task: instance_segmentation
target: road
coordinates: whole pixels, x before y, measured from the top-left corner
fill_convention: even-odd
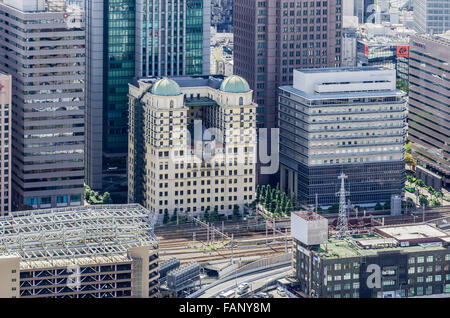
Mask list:
[[[255,273],[227,281],[223,283],[213,287],[207,290],[203,295],[199,296],[199,298],[209,298],[216,297],[219,293],[223,291],[227,291],[233,289],[238,285],[246,281],[250,285],[252,290],[263,286],[269,280],[273,278],[282,277],[288,274],[291,270],[291,265],[289,264],[284,267],[262,272]]]

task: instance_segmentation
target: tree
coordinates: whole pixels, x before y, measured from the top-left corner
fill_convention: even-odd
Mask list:
[[[163,224],[167,224],[169,221],[169,215],[167,207],[164,211],[163,220]]]
[[[259,202],[261,194],[261,189],[260,185],[257,185],[256,188],[256,201],[257,201]]]
[[[176,222],[177,218],[177,208],[175,208],[171,217],[170,221],[172,222]]]
[[[413,166],[416,166],[417,162],[412,156],[411,154],[407,153],[405,155],[405,160],[406,164]]]
[[[209,221],[210,217],[209,211],[210,209],[210,207],[208,206],[205,211],[204,216],[203,214],[203,218],[205,221]]]
[[[419,202],[421,206],[424,205],[427,207],[429,204],[428,200],[423,194],[419,194]]]
[[[211,214],[210,219],[209,217],[210,222],[215,222],[219,221],[220,217],[218,213],[218,208],[219,207],[215,206],[213,212]]]
[[[377,203],[375,206],[375,210],[383,210],[383,209],[382,205],[378,202]]]
[[[239,211],[239,207],[236,203],[233,207],[233,213],[232,218],[236,220],[240,218],[241,216]]]
[[[282,214],[282,212],[281,205],[277,205],[274,211],[274,214],[278,216],[281,216]]]
[[[383,206],[384,210],[389,210],[391,207],[391,203],[390,201],[386,201]]]
[[[103,204],[112,204],[113,202],[112,200],[109,192],[105,192],[103,195],[102,200]]]
[[[290,216],[294,209],[293,204],[291,200],[288,200],[286,205],[285,212],[287,216]]]
[[[425,185],[425,184],[421,179],[417,179],[415,182],[416,185],[420,187],[424,187]]]

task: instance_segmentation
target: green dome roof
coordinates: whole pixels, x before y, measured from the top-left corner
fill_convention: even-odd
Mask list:
[[[176,96],[181,94],[181,90],[179,86],[175,81],[165,77],[154,83],[151,89],[151,93],[155,95],[162,96]]]
[[[239,76],[235,75],[231,75],[224,80],[221,85],[220,88],[221,91],[231,93],[246,93],[250,91],[250,88],[248,82],[243,78]]]

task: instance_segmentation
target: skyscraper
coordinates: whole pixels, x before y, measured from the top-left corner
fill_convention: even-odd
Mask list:
[[[234,73],[245,78],[254,92],[254,99],[258,105],[257,112],[257,127],[273,128],[277,126],[277,98],[279,86],[292,84],[294,68],[329,67],[339,67],[341,62],[342,14],[341,0],[315,1],[271,0],[263,1],[236,1],[234,5]],[[263,183],[269,182],[270,175],[260,175],[258,182]]]
[[[408,121],[409,127],[409,138],[413,143],[413,155],[417,161],[416,171],[417,177],[422,179],[426,184],[438,190],[442,188],[450,189],[450,137],[449,120],[450,88],[449,84],[450,76],[450,30],[447,34],[439,36],[417,35],[411,37],[410,41],[409,82],[410,80]]]
[[[450,2],[447,0],[413,0],[413,13],[414,27],[416,31],[422,33],[427,33],[440,34],[450,29]]]
[[[69,6],[53,5],[52,1],[22,0],[18,1],[6,0],[0,6],[0,69],[12,75],[12,183],[13,195],[12,199],[13,209],[38,208],[74,205],[80,205],[82,201],[84,173],[84,161],[85,61],[85,45],[84,12],[80,10],[74,10]]]
[[[165,76],[209,73],[209,52],[210,2],[206,0],[169,1],[161,0],[92,0],[87,4],[88,50],[88,64],[94,68],[88,69],[87,90],[88,101],[87,122],[87,182],[93,189],[115,191],[106,187],[102,179],[103,173],[109,169],[116,175],[121,174],[126,184],[126,167],[128,116],[128,84],[134,76]]]
[[[11,175],[10,171],[11,155],[11,126],[12,122],[11,117],[11,92],[12,80],[11,75],[5,74],[0,72],[0,143],[1,141],[0,148],[0,216],[7,214],[11,211]]]
[[[338,203],[339,199],[336,195],[340,185],[339,175],[343,172],[348,176],[346,183],[351,203],[360,205],[367,204],[384,203],[391,200],[391,195],[402,194],[405,178],[404,147],[406,135],[406,103],[403,92],[396,89],[395,71],[378,67],[356,68],[300,69],[294,71],[294,85],[280,87],[279,121],[280,131],[280,188],[297,198],[298,203],[312,205],[318,200],[319,205],[328,206]]]

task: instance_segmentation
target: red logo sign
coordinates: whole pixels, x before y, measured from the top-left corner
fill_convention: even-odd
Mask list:
[[[364,54],[365,56],[369,56],[369,49],[368,45],[364,45]]]
[[[397,46],[397,57],[408,57],[409,55],[409,47],[407,46]]]
[[[1,84],[0,84],[0,92],[5,86]]]
[[[69,14],[65,13],[63,15],[64,19],[67,19],[69,16]]]

